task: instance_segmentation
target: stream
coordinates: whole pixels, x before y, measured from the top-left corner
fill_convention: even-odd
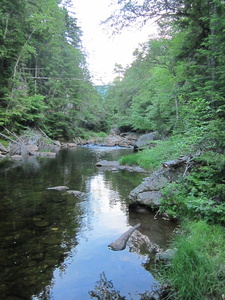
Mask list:
[[[96,162],[100,160],[117,160],[121,156],[131,153],[132,149],[94,147],[79,147],[75,149],[63,149],[58,152],[56,158],[41,158],[29,157],[22,163],[18,162],[13,165],[7,165],[0,168],[0,296],[1,300],[47,300],[121,299],[118,295],[127,299],[141,299],[141,295],[151,291],[157,287],[157,282],[153,275],[154,271],[154,265],[152,257],[147,248],[129,241],[125,250],[121,251],[113,251],[109,249],[108,245],[137,223],[141,224],[137,231],[149,238],[151,242],[165,249],[172,235],[175,224],[154,216],[153,212],[132,210],[128,206],[128,196],[131,190],[141,183],[146,174],[131,173],[127,171],[112,172],[96,167]],[[69,189],[83,192],[83,196],[77,197],[64,191],[47,190],[48,187],[67,185]]]

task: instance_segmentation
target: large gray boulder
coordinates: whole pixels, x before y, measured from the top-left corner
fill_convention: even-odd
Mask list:
[[[141,204],[149,207],[153,209],[158,209],[160,205],[160,201],[159,201],[162,196],[162,195],[160,191],[147,191],[145,192],[140,193],[137,195],[136,202],[137,204]]]
[[[129,204],[132,206],[146,206],[154,210],[158,209],[160,205],[160,199],[163,198],[162,192],[166,185],[171,182],[175,182],[181,176],[187,176],[187,169],[189,162],[188,155],[186,159],[180,158],[176,160],[170,161],[163,163],[163,167],[160,167],[157,171],[153,172],[150,176],[144,179],[142,183],[130,192],[129,197]],[[175,164],[171,162],[176,162]]]
[[[154,209],[158,209],[160,205],[160,200],[162,197],[161,189],[165,187],[165,186],[168,182],[168,178],[164,176],[163,171],[163,169],[160,169],[152,174],[147,178],[138,186],[133,190],[130,192],[129,199],[129,204],[132,205],[143,205],[148,207],[154,210]]]
[[[142,135],[139,137],[134,145],[134,149],[138,150],[142,150],[146,148],[152,147],[154,145],[154,141],[162,139],[161,138],[159,134],[160,133],[154,132],[150,132],[152,133],[149,133]]]

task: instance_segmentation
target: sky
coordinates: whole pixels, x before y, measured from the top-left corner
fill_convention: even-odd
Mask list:
[[[124,67],[126,67],[132,62],[134,50],[138,47],[139,44],[147,41],[149,36],[153,34],[156,30],[153,25],[149,25],[139,30],[124,30],[118,35],[112,36],[105,26],[99,24],[109,16],[110,16],[110,12],[113,11],[113,6],[110,5],[113,0],[72,0],[72,1],[78,22],[78,26],[80,26],[83,33],[82,43],[87,55],[87,60],[89,67],[90,74],[91,74],[93,83],[97,85],[107,84],[113,81],[116,76],[113,71],[116,64],[120,64]]]

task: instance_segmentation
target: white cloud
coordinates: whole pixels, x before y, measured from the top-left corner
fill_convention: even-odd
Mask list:
[[[83,32],[83,45],[85,48],[88,56],[87,60],[89,65],[90,72],[93,77],[93,83],[98,84],[102,83],[106,84],[112,81],[115,76],[113,70],[116,63],[120,64],[125,67],[132,62],[132,53],[137,48],[138,44],[147,41],[150,34],[152,34],[155,30],[154,28],[146,27],[139,31],[129,30],[125,30],[119,35],[111,37],[106,32],[100,22],[106,19],[110,14],[113,8],[114,7],[110,7],[111,0],[73,0],[76,16],[78,20],[78,24],[81,28]]]

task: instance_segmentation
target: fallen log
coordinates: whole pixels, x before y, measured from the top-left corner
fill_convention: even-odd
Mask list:
[[[163,167],[168,168],[175,167],[175,168],[181,165],[182,164],[188,164],[190,161],[190,157],[188,156],[181,156],[177,159],[176,159],[169,161],[163,163]]]
[[[126,245],[130,237],[135,230],[139,227],[140,227],[140,223],[131,228],[127,231],[120,237],[116,240],[108,245],[108,246],[111,250],[118,251],[124,250],[126,247]]]

